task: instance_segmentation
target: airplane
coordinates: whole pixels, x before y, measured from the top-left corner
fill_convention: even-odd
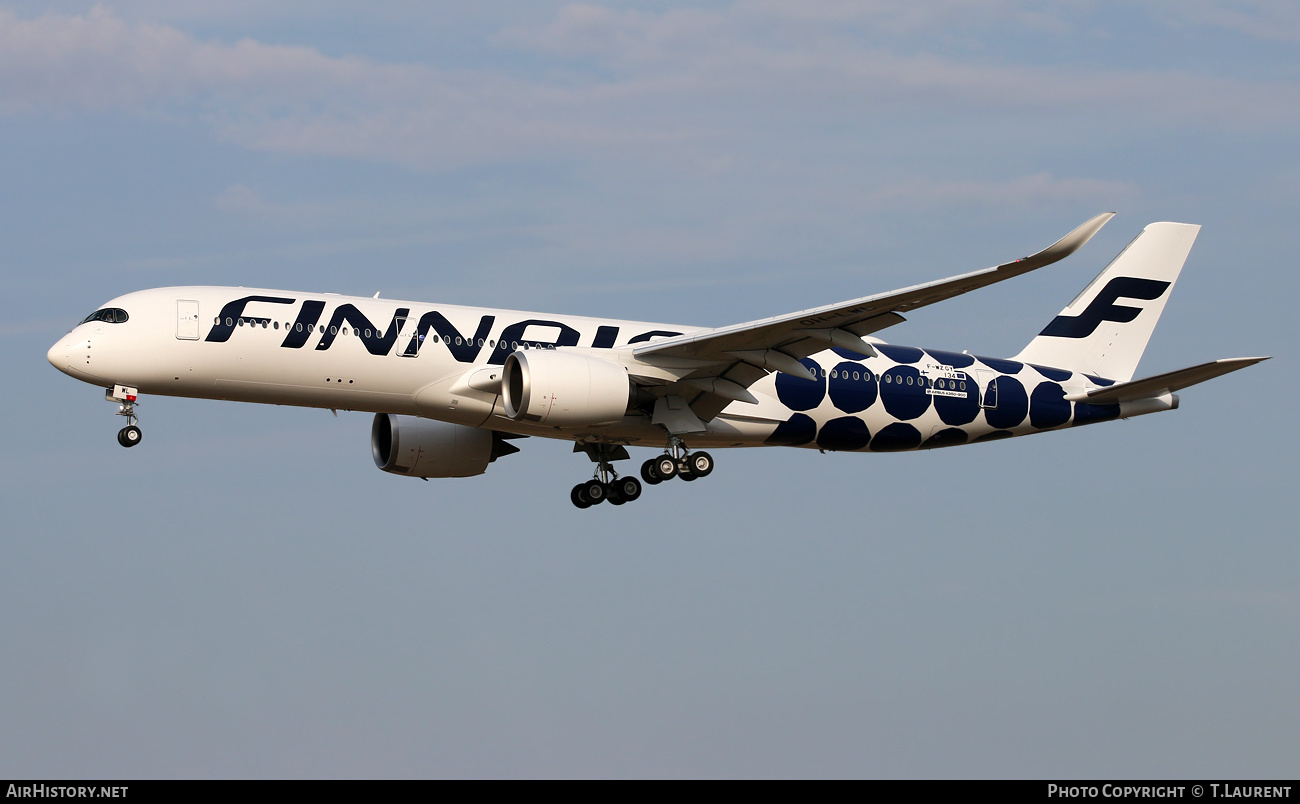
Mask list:
[[[569,498],[580,510],[607,500],[616,506],[639,499],[645,485],[707,477],[715,467],[709,448],[784,446],[836,451],[893,452],[970,444],[1177,409],[1177,391],[1269,358],[1253,357],[1222,359],[1137,380],[1132,377],[1201,227],[1172,221],[1149,224],[1074,300],[1014,357],[1007,359],[889,344],[873,335],[904,320],[901,314],[1053,264],[1080,249],[1115,213],[1096,215],[1041,252],[991,268],[830,305],[719,328],[682,326],[280,290],[201,286],[160,288],[129,293],[96,310],[48,350],[49,363],[76,379],[103,387],[126,421],[117,438],[124,448],[141,443],[136,407],[141,393],[372,412],[371,455],[381,471],[422,479],[479,476],[497,459],[520,450],[509,440],[532,436],[569,440],[596,465],[591,479],[572,487]],[[612,463],[628,459],[631,446],[662,448],[634,474],[618,474]]]

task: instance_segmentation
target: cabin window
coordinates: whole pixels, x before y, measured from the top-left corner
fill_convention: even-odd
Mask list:
[[[276,330],[278,330],[280,326],[278,321],[274,322],[273,327]]]
[[[337,333],[337,327],[333,326],[331,326],[329,331],[331,335],[336,335]]]

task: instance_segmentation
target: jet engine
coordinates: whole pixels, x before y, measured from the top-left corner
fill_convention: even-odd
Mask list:
[[[507,436],[494,431],[422,418],[379,413],[374,418],[371,437],[373,458],[377,467],[386,472],[421,478],[469,477],[484,473],[489,463],[504,455],[519,452],[518,448],[504,441]]]
[[[514,351],[506,358],[502,376],[502,397],[506,414],[510,419],[554,426],[586,426],[616,423],[623,418],[632,401],[635,390],[624,367],[616,363],[580,354],[551,350]]]

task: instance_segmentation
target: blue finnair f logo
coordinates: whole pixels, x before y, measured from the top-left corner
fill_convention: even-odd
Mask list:
[[[1119,298],[1146,300],[1158,299],[1172,284],[1166,281],[1126,277],[1116,277],[1108,282],[1083,312],[1076,316],[1057,316],[1039,335],[1069,338],[1084,338],[1090,336],[1103,321],[1126,323],[1133,321],[1143,309],[1115,304]]]

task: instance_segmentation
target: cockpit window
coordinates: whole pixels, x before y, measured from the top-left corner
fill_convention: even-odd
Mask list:
[[[99,321],[107,323],[125,323],[128,319],[128,315],[125,310],[118,308],[105,308],[96,311],[85,318],[81,323],[87,323],[93,321]]]

